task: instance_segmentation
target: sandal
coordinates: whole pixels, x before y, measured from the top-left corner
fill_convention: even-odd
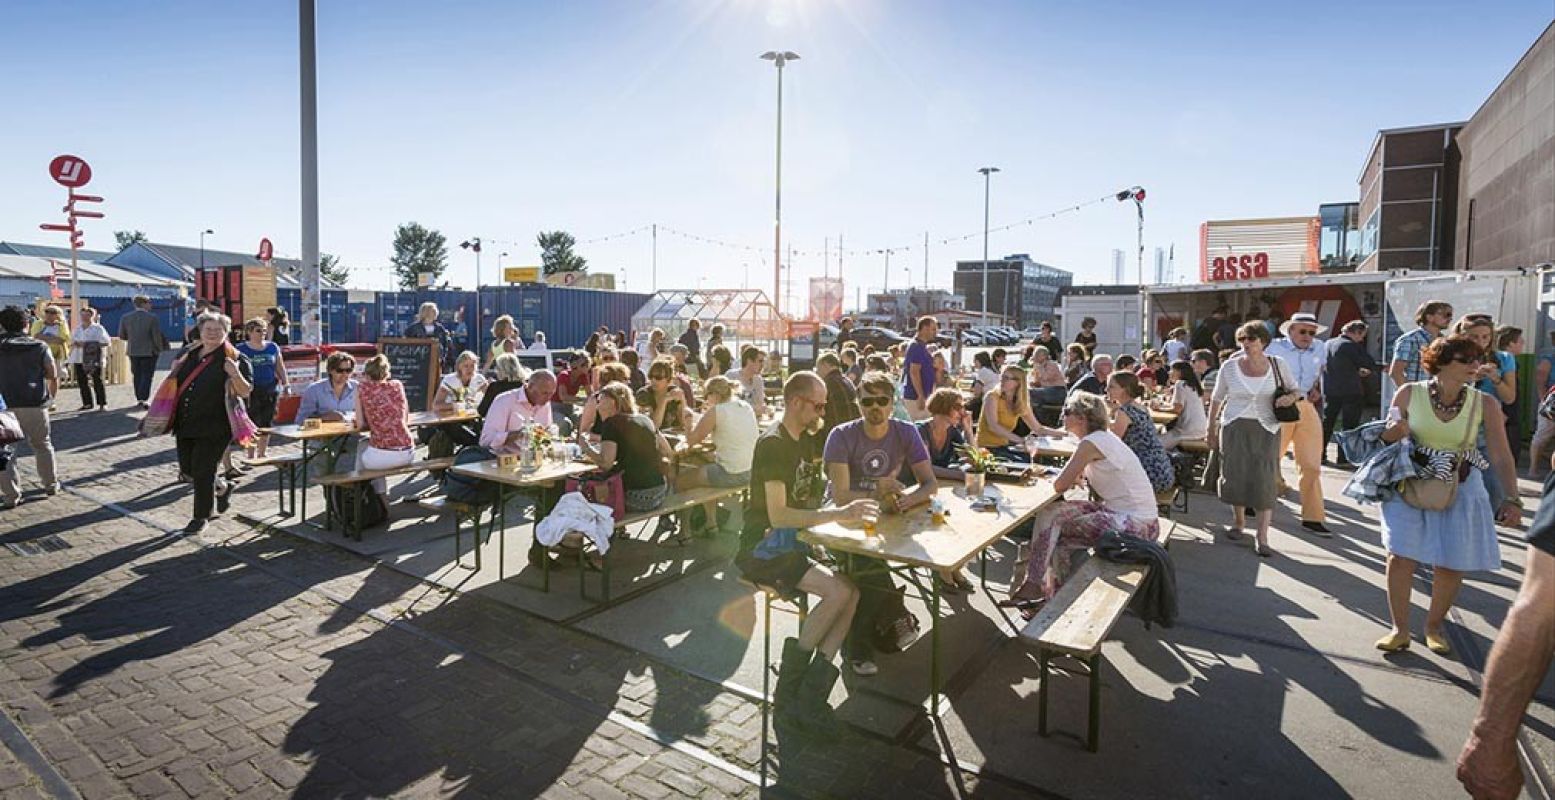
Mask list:
[[[1044,600],[1038,599],[1010,597],[996,601],[996,606],[1000,608],[1034,609],[1042,604]]]

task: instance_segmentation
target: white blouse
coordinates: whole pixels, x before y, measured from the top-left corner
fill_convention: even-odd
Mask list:
[[[1108,509],[1145,521],[1157,520],[1158,510],[1153,487],[1136,454],[1116,435],[1105,429],[1088,434],[1082,441],[1091,443],[1104,457],[1086,465],[1085,474],[1090,485]]]
[[[1218,422],[1222,427],[1238,419],[1255,419],[1270,433],[1279,433],[1280,423],[1274,416],[1272,404],[1276,386],[1273,368],[1260,377],[1246,376],[1241,367],[1246,357],[1238,355],[1229,359],[1221,366],[1212,395],[1212,401],[1224,404]],[[1296,384],[1288,366],[1276,357],[1271,357],[1269,362],[1281,371],[1282,379],[1287,387],[1292,387]]]
[[[1202,398],[1191,390],[1185,383],[1179,381],[1172,389],[1172,402],[1184,406],[1176,424],[1172,429],[1181,439],[1200,439],[1207,436],[1208,428],[1207,414]]]
[[[94,342],[104,346],[103,361],[107,361],[107,349],[111,343],[109,335],[104,327],[99,323],[94,323],[89,326],[79,327],[73,332],[71,345],[67,358],[67,364],[75,364],[82,363],[82,353],[81,343]]]

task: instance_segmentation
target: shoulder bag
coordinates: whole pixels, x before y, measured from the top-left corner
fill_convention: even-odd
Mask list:
[[[1462,391],[1470,392],[1469,405],[1462,413],[1470,414],[1464,438],[1459,448],[1454,463],[1453,478],[1445,480],[1434,478],[1413,478],[1400,482],[1400,495],[1408,505],[1426,511],[1444,511],[1454,504],[1458,487],[1465,477],[1462,452],[1472,446],[1479,430],[1481,407],[1480,392],[1466,385]],[[1425,384],[1415,384],[1414,391],[1426,391]]]
[[[178,381],[175,374],[171,373],[166,377],[151,400],[147,414],[141,421],[139,431],[142,436],[154,436],[169,433],[172,429],[179,397],[207,367],[217,359],[213,358],[199,362],[188,377],[182,382]],[[191,350],[185,357],[193,357],[196,350]]]
[[[1277,401],[1291,392],[1287,390],[1282,377],[1281,360],[1275,356],[1268,356],[1275,379],[1276,390],[1271,401],[1275,418],[1280,422],[1297,422],[1300,418],[1300,411],[1297,403],[1286,406],[1279,405]]]

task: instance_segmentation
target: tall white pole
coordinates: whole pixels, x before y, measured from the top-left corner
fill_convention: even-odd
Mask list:
[[[982,320],[984,325],[989,324],[988,313],[988,282],[989,260],[988,256],[989,242],[989,222],[991,179],[991,174],[1000,170],[996,167],[983,167],[978,170],[985,178],[985,206],[984,223],[981,307]]]
[[[782,84],[784,61],[781,54],[776,60],[778,78],[777,83],[776,152],[775,179],[774,262],[775,263],[773,304],[777,306],[781,297],[780,287],[782,267],[781,248],[781,179],[782,149]],[[776,309],[780,315],[781,309]]]
[[[1140,308],[1141,312],[1140,327],[1141,350],[1145,349],[1149,340],[1148,322],[1149,316],[1144,289],[1143,270],[1144,247],[1143,242],[1143,205],[1136,197],[1137,219],[1137,266],[1139,285]]]
[[[318,198],[316,41],[316,0],[299,0],[300,112],[302,289],[304,342],[316,346],[322,344],[321,315],[321,278],[319,266],[319,221]]]

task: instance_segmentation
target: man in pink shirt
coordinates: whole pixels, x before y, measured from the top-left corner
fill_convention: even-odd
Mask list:
[[[518,440],[525,425],[531,423],[546,426],[552,425],[551,399],[556,390],[556,377],[548,370],[541,369],[532,372],[522,388],[504,392],[493,401],[481,429],[479,444],[496,452],[516,452],[519,448]]]

